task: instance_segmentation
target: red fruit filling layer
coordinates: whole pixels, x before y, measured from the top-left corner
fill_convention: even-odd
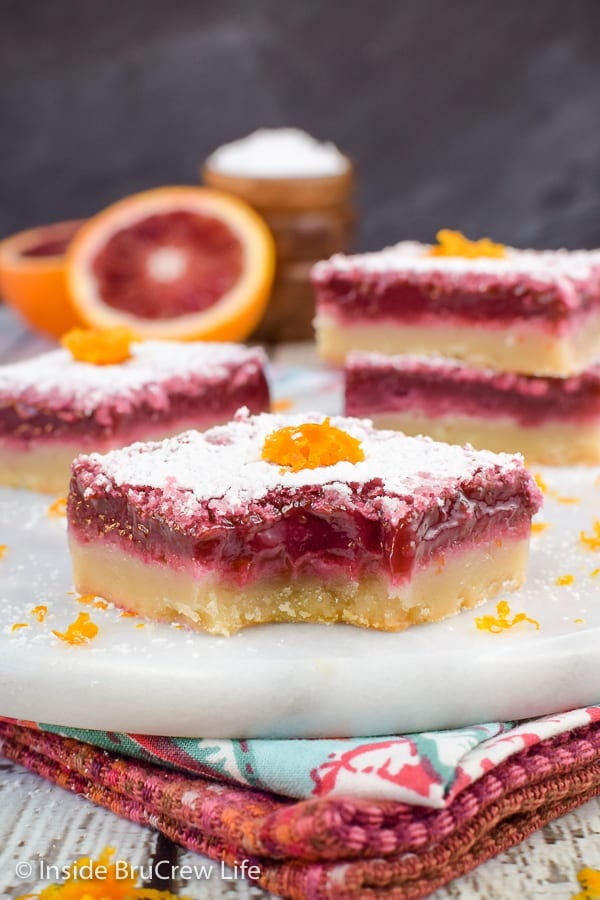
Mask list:
[[[243,248],[238,238],[228,226],[218,219],[187,211],[154,214],[113,234],[93,260],[92,268],[100,297],[106,305],[141,318],[160,319],[201,312],[209,308],[234,287],[243,270]],[[156,254],[163,252],[162,262]]]
[[[532,427],[552,420],[587,421],[600,418],[600,367],[595,367],[577,376],[561,378],[531,376],[477,369],[444,361],[434,363],[406,358],[388,358],[381,356],[355,354],[348,359],[345,375],[346,415],[365,416],[381,413],[420,411],[433,418],[455,414],[459,414],[481,418],[509,417],[525,427]]]
[[[92,447],[115,436],[134,434],[142,438],[145,433],[156,433],[164,425],[165,432],[181,422],[183,427],[204,427],[230,418],[239,407],[246,406],[255,414],[269,409],[269,388],[264,372],[254,364],[231,368],[226,378],[218,383],[201,375],[186,378],[176,377],[154,386],[140,397],[127,397],[115,392],[92,410],[81,409],[66,397],[56,396],[54,403],[48,395],[41,396],[34,392],[25,392],[16,399],[0,399],[0,439],[12,446],[26,445],[30,442],[65,440]]]
[[[377,479],[362,485],[348,484],[352,504],[344,494],[344,508],[332,502],[331,493],[316,485],[291,490],[281,488],[249,503],[243,513],[234,516],[218,515],[210,501],[192,515],[182,515],[188,495],[174,484],[163,490],[102,484],[102,489],[91,486],[101,470],[99,463],[82,458],[74,462],[68,505],[70,535],[80,542],[101,540],[150,563],[160,563],[188,571],[194,578],[213,577],[239,587],[267,578],[343,580],[387,576],[393,584],[408,580],[415,569],[447,553],[458,552],[480,542],[527,538],[532,514],[540,507],[540,494],[524,467],[498,474],[477,472],[459,488],[433,493],[429,487],[420,494],[404,497],[405,515],[395,523],[386,513],[381,481]]]
[[[326,313],[343,322],[353,323],[366,320],[370,323],[386,320],[416,324],[434,324],[441,319],[454,325],[465,321],[503,328],[512,321],[526,320],[537,327],[543,326],[555,332],[561,332],[576,317],[581,318],[591,310],[600,310],[600,291],[594,280],[587,284],[565,283],[558,279],[552,284],[521,275],[502,279],[476,273],[463,276],[458,284],[444,273],[438,272],[410,276],[391,273],[333,272],[313,278],[317,299],[318,311]]]

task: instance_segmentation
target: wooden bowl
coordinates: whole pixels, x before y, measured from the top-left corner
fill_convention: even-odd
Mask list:
[[[283,211],[262,210],[261,214],[274,236],[278,261],[325,259],[337,252],[349,251],[352,246],[355,232],[355,215],[353,209],[348,205],[332,208],[291,212]]]
[[[264,209],[281,211],[290,210],[322,209],[346,204],[354,185],[354,170],[349,158],[345,156],[348,166],[342,173],[331,176],[302,178],[263,178],[236,176],[222,173],[205,163],[201,170],[201,179],[207,186],[233,194],[246,201],[260,212]]]

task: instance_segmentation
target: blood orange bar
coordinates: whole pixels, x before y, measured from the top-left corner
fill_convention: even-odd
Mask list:
[[[320,414],[249,416],[242,410],[232,423],[203,432],[188,432],[163,442],[138,444],[103,455],[82,456],[74,461],[68,504],[69,536],[76,590],[93,593],[150,618],[180,622],[216,634],[230,634],[246,626],[269,622],[340,622],[394,632],[416,623],[438,621],[524,582],[532,514],[540,507],[541,496],[520,457],[482,452],[374,429],[368,421],[342,417],[325,420]],[[351,442],[361,449],[356,462],[345,459],[295,471],[264,458],[265,448],[285,434],[288,440],[310,433],[305,449],[311,459],[319,450],[318,434],[332,430],[337,444]]]
[[[104,451],[143,439],[159,439],[191,427],[204,428],[227,421],[243,403],[256,413],[269,408],[269,391],[265,374],[265,357],[262,351],[231,344],[219,344],[146,341],[131,344],[131,357],[120,364],[99,365],[78,361],[64,348],[21,362],[0,367],[0,484],[51,492],[65,492],[68,486],[70,461],[81,452]]]
[[[397,354],[412,353],[435,354],[462,359],[474,365],[530,374],[565,376],[583,371],[600,357],[600,251],[531,251],[503,248],[503,258],[444,256],[434,256],[429,245],[405,242],[379,252],[351,256],[337,255],[314,266],[312,276],[317,298],[316,335],[321,354],[328,362],[342,362],[351,349]]]
[[[600,367],[596,366],[579,375],[561,378],[522,375],[475,368],[459,361],[436,357],[402,356],[391,357],[354,351],[347,358],[345,372],[345,411],[350,416],[370,416],[378,427],[398,429],[410,435],[425,434],[438,440],[507,452],[521,452],[530,463],[554,465],[600,464]]]

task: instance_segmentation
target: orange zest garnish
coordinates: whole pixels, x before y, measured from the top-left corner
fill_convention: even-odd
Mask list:
[[[562,504],[572,505],[581,502],[579,497],[562,496],[556,491],[550,488],[540,473],[533,473],[533,477],[538,487],[543,494],[547,494],[556,501]]]
[[[66,517],[67,497],[61,497],[54,501],[48,508],[48,513],[49,517],[54,518]]]
[[[557,577],[555,584],[558,586],[567,586],[573,584],[575,579],[572,574],[567,574]]]
[[[600,568],[596,568],[590,573],[590,577],[597,577],[599,574],[600,576]]]
[[[0,559],[2,559],[6,553],[7,549],[8,551],[8,546],[6,545],[0,545]]]
[[[96,365],[109,365],[122,363],[130,358],[130,348],[135,336],[129,328],[122,326],[119,326],[105,330],[80,329],[75,328],[65,334],[61,340],[62,345],[69,351],[75,360]]]
[[[129,617],[133,618],[138,616],[138,613],[135,612],[130,610],[124,610],[120,612],[120,617]]]
[[[535,522],[537,523],[532,523],[531,528],[531,535],[538,535],[542,533],[550,527],[550,523],[542,522]]]
[[[93,606],[94,608],[104,610],[108,609],[109,604],[104,600],[95,598],[97,597],[93,594],[84,594],[77,598],[77,602],[82,604],[89,605]]]
[[[499,601],[496,607],[497,617],[489,614],[475,619],[476,627],[481,630],[485,630],[494,633],[499,633],[504,630],[509,629],[522,622],[527,622],[534,625],[537,631],[541,627],[538,621],[528,616],[523,612],[515,614],[511,620],[509,617],[511,612],[510,607],[507,601]]]
[[[574,624],[584,624],[584,619],[582,618],[578,618],[574,619]]]
[[[504,245],[492,242],[488,237],[474,241],[467,238],[459,231],[447,229],[441,229],[436,236],[438,243],[428,250],[426,256],[443,256],[473,258],[483,257],[506,258],[506,249]]]
[[[62,633],[53,629],[52,633],[61,640],[72,645],[81,645],[96,637],[99,629],[97,625],[91,621],[88,613],[80,613],[75,621],[68,625],[66,632]]]
[[[100,854],[97,860],[86,857],[79,859],[68,869],[65,882],[60,885],[50,885],[42,889],[39,893],[28,894],[18,900],[177,900],[176,895],[168,891],[135,887],[138,879],[134,868],[124,861],[111,861],[116,851],[111,847],[107,847]],[[191,900],[188,896],[179,900]]]
[[[365,459],[360,441],[339,428],[331,425],[329,416],[321,423],[304,423],[297,426],[284,427],[273,432],[266,437],[262,453],[262,459],[296,471],[334,465],[343,461],[357,463]]]
[[[600,871],[589,867],[584,867],[577,873],[577,879],[582,889],[582,891],[572,896],[571,900],[597,900],[600,896]]]
[[[16,623],[11,626],[11,631],[14,632],[21,629],[29,627],[29,623]]]
[[[39,623],[43,623],[48,612],[48,606],[40,604],[34,607],[31,611],[31,615],[36,618]]]
[[[588,535],[583,531],[580,532],[580,541],[589,549],[595,551],[600,549],[600,520],[596,519],[592,523],[593,533]],[[595,570],[594,574],[599,570]]]

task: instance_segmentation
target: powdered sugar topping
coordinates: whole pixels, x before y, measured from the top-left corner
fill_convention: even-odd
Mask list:
[[[481,275],[506,276],[513,274],[534,276],[541,281],[552,283],[562,276],[578,280],[585,280],[596,271],[600,273],[600,250],[579,250],[575,251],[559,250],[524,250],[507,247],[505,258],[478,257],[474,258],[427,255],[432,245],[406,241],[375,252],[349,255],[335,254],[330,259],[319,262],[313,268],[312,273],[315,280],[325,279],[333,274],[356,271],[368,274],[403,273],[426,274],[436,272],[459,275],[472,273]]]
[[[201,375],[208,380],[221,381],[227,378],[233,368],[245,363],[256,368],[262,367],[266,360],[263,350],[224,343],[149,341],[132,343],[130,359],[118,365],[96,365],[74,360],[69,351],[60,349],[20,362],[0,367],[0,399],[12,400],[22,398],[41,400],[47,399],[52,406],[68,403],[80,410],[91,412],[106,400],[113,398],[126,399],[143,389],[147,390],[174,378]]]
[[[114,486],[123,487],[133,496],[142,488],[159,488],[170,504],[179,495],[182,515],[191,514],[199,504],[208,504],[220,513],[242,511],[252,500],[259,500],[278,488],[298,489],[303,487],[320,486],[333,494],[341,505],[350,500],[353,486],[381,480],[381,493],[393,507],[397,498],[405,498],[418,492],[428,499],[485,469],[508,474],[523,468],[522,457],[494,453],[435,442],[427,438],[413,438],[394,431],[375,430],[368,420],[332,416],[331,423],[361,441],[365,459],[359,463],[340,462],[331,466],[292,472],[260,459],[265,439],[275,429],[325,420],[321,413],[282,415],[263,414],[251,417],[242,409],[231,423],[204,432],[188,431],[175,438],[156,443],[139,443],[104,455],[96,454],[78,458],[75,465],[85,487],[84,496],[111,490]]]
[[[348,168],[348,161],[332,142],[320,142],[305,132],[295,128],[260,129],[242,139],[221,146],[208,158],[207,165],[214,170],[231,176],[265,178],[291,178],[335,176],[344,173]]]

